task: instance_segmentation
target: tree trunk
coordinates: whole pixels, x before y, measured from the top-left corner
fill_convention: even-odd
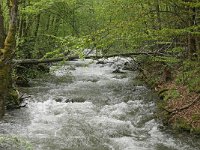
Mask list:
[[[36,17],[36,25],[34,35],[36,39],[37,37],[40,25],[40,16],[42,15],[38,14]]]
[[[196,37],[190,33],[188,33],[187,41],[188,45],[188,55],[190,58],[191,60],[193,56],[196,52],[197,54],[197,48]],[[197,25],[196,22],[196,9],[195,7],[187,6],[188,18],[188,27],[196,26]],[[189,3],[193,1],[189,0],[185,0],[185,2],[188,2]]]
[[[161,30],[162,26],[161,25],[161,19],[160,8],[160,4],[159,0],[156,0],[156,10],[157,20],[158,28],[157,26],[158,30]]]
[[[3,65],[2,60],[1,61],[3,55],[2,51],[3,51],[1,48],[5,47],[4,46],[4,39],[5,41],[4,34],[4,25],[3,14],[1,9],[1,5],[0,3],[0,84],[1,82],[0,87],[0,117],[1,119],[5,111],[4,99],[5,101],[7,89],[5,83],[6,85],[6,79],[7,77],[5,71],[6,73],[5,68],[6,70],[5,65]]]
[[[54,26],[54,35],[57,36],[58,34],[60,23],[60,19],[57,15],[54,19],[54,24],[53,22]]]
[[[9,83],[10,79],[9,81],[10,75],[9,76],[10,72],[10,66],[7,64],[2,63],[4,62],[0,62],[0,84],[1,82],[0,87],[0,117],[1,119],[5,112],[5,104],[8,99],[6,99],[10,96],[8,96],[9,94]]]
[[[1,3],[0,5],[0,48],[3,48],[4,46],[5,35],[4,28],[4,23],[3,14],[1,6]]]
[[[189,52],[191,59],[193,56],[193,54],[197,52],[196,42],[196,38],[194,37],[195,36],[190,34],[189,37],[188,41],[189,39]],[[190,8],[190,13],[192,13],[192,16],[189,22],[189,26],[195,26],[196,24],[196,8]]]
[[[49,13],[47,17],[48,19],[46,25],[46,30],[48,34],[49,32],[48,33],[50,26],[51,15]]]
[[[25,21],[26,16],[23,14],[22,13],[19,17],[18,24],[18,28],[19,26],[18,30],[18,34],[19,38],[22,38],[23,36],[23,31],[26,26],[26,19]],[[21,4],[20,2],[21,6],[22,7],[20,8],[25,9],[26,5],[26,4],[25,0],[21,0]]]
[[[16,32],[17,18],[18,4],[18,0],[8,0],[7,2],[9,9],[10,18],[9,27],[8,33],[4,43],[4,49],[0,49],[0,90],[0,116],[1,118],[4,114],[5,106],[5,102],[8,101],[12,92],[13,87],[12,84],[12,59],[13,55],[16,45],[16,41],[15,36]]]

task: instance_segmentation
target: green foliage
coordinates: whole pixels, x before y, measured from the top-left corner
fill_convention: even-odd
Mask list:
[[[164,97],[164,101],[168,101],[170,99],[176,99],[180,97],[180,94],[178,90],[176,89],[172,89],[168,90],[165,91],[164,89],[163,92],[161,91],[159,96],[162,97]]]
[[[19,58],[52,58],[63,57],[70,51],[76,55],[82,56],[83,54],[82,55],[83,50],[89,47],[90,41],[87,37],[82,37],[80,38],[72,36],[60,37],[58,37],[50,35],[39,35],[36,40],[34,37],[23,39],[22,39],[18,42],[18,46],[17,55]]]
[[[43,58],[54,58],[63,57],[62,51],[59,49],[57,49],[51,52],[47,52],[44,56]]]
[[[35,40],[34,37],[28,37],[26,38],[22,38],[18,41],[17,46],[18,44],[16,54],[18,58],[33,58],[34,49],[33,49],[35,44]]]
[[[180,53],[184,51],[183,47],[175,47],[173,48],[168,50],[168,52],[176,53]]]
[[[27,141],[23,139],[16,136],[12,136],[0,135],[0,149],[13,150],[33,150],[33,148],[31,144]]]
[[[75,55],[80,55],[78,56],[83,57],[83,50],[87,48],[89,43],[88,41],[90,41],[85,37],[80,38],[72,36],[71,36],[67,36],[63,38],[61,37],[54,37],[56,42],[57,48],[56,48],[50,52],[47,52],[44,56],[43,58],[63,57],[69,52],[73,53]]]
[[[184,51],[180,51],[185,49],[185,45],[181,44],[175,45],[175,40],[179,43],[186,43],[188,35],[198,36],[200,33],[198,24],[194,25],[188,25],[188,18],[192,19],[193,14],[185,8],[199,8],[199,2],[185,2],[181,0],[164,1],[148,0],[150,1],[138,0],[131,1],[129,0],[115,0],[113,1],[107,0],[40,0],[33,0],[29,2],[22,1],[20,8],[21,15],[20,16],[20,26],[25,30],[19,40],[22,45],[22,49],[19,49],[20,56],[27,57],[27,51],[24,50],[28,48],[29,53],[32,53],[28,57],[38,57],[38,55],[43,56],[47,53],[48,57],[52,57],[49,55],[61,56],[63,52],[63,45],[67,46],[69,51],[73,50],[82,55],[80,48],[87,48],[96,49],[105,53],[122,53],[136,51],[156,51],[162,48],[161,52],[166,53],[172,52],[174,58],[156,58],[156,61],[174,62],[178,61],[174,57]],[[30,43],[29,47],[28,45],[24,43]],[[28,38],[27,42],[23,41]],[[85,42],[89,40],[89,44]],[[198,19],[198,13],[196,17]],[[46,35],[49,35],[48,39]],[[55,38],[50,38],[51,36]],[[34,41],[31,40],[32,37]]]
[[[199,50],[197,50],[199,43],[197,40],[200,34],[200,26],[197,20],[199,16],[198,10],[200,5],[198,1],[194,1],[186,2],[182,0],[165,0],[161,1],[153,0],[146,1],[142,0],[83,0],[34,0],[30,1],[21,1],[20,6],[19,26],[18,43],[18,49],[16,53],[19,58],[47,58],[64,57],[69,51],[71,55],[77,55],[82,58],[84,57],[83,49],[93,49],[105,55],[115,53],[138,52],[156,52],[155,56],[138,57],[138,61],[153,62],[158,63],[170,67],[181,63],[187,57],[192,56],[193,53],[199,54]],[[199,91],[199,78],[198,67],[193,67],[183,64],[183,71],[177,70],[181,72],[178,77],[177,82],[188,85],[191,91]],[[162,80],[161,77],[152,77],[149,81],[156,85],[157,80]],[[164,66],[161,66],[161,70],[158,75],[162,76]],[[159,56],[156,55],[157,53],[164,54]],[[195,39],[197,44],[192,43]],[[9,17],[4,13],[5,18]],[[187,70],[188,67],[192,69]]]
[[[181,71],[177,77],[176,81],[177,83],[187,85],[190,91],[199,92],[200,92],[200,64],[198,63],[200,62],[187,60],[183,62]]]
[[[178,118],[174,124],[173,125],[174,130],[175,129],[189,131],[191,130],[191,125],[183,118]]]

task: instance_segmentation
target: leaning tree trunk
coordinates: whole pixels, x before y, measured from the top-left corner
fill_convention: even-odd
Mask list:
[[[0,83],[0,116],[1,118],[4,114],[5,106],[5,102],[9,100],[11,96],[9,95],[15,95],[13,91],[12,80],[12,60],[14,52],[16,45],[16,39],[15,39],[17,20],[18,1],[19,0],[7,0],[7,2],[9,9],[10,18],[9,27],[8,31],[7,36],[4,43],[4,48],[2,49],[0,49]]]
[[[5,34],[4,29],[4,25],[3,22],[4,24],[3,14],[1,6],[1,2],[0,4],[0,48],[3,48],[4,46]]]
[[[4,42],[5,38],[4,29],[3,14],[1,6],[1,5],[0,3],[0,119],[3,116],[5,108],[4,106],[4,102],[6,94],[7,88],[4,87],[6,87],[5,82],[6,84],[6,74],[2,72],[4,71],[2,70],[5,70],[4,65],[2,65],[2,59],[1,61],[3,53],[1,52],[4,50],[1,50],[4,46]]]

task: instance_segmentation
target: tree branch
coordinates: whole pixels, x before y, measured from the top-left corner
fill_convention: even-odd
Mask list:
[[[184,105],[184,106],[180,108],[176,108],[171,110],[164,108],[163,109],[169,113],[174,114],[183,110],[187,109],[194,104],[199,100],[200,100],[200,95],[198,96],[190,103],[188,105]]]

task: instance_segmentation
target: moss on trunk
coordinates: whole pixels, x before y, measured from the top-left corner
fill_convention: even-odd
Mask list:
[[[6,65],[4,63],[0,62],[0,84],[1,82],[0,87],[0,116],[1,118],[4,114],[5,110],[5,101],[7,97],[8,93],[8,78],[7,74],[8,76],[8,72],[7,68],[8,69]]]
[[[2,49],[0,49],[0,116],[1,118],[4,114],[5,110],[5,103],[7,103],[10,101],[17,101],[18,98],[18,94],[13,90],[12,77],[12,62],[13,54],[15,50],[16,45],[16,41],[15,36],[16,32],[17,16],[18,4],[18,0],[8,0],[8,4],[10,17],[9,28],[7,36],[4,43],[4,48]],[[0,29],[2,33],[3,28],[0,28]],[[1,40],[1,44],[2,46],[2,42]],[[16,103],[13,104],[17,104],[17,102]],[[1,14],[1,10],[0,12]]]
[[[4,23],[3,25],[4,21],[3,18],[3,14],[1,6],[1,3],[0,6],[0,48],[3,48],[4,46],[5,35],[4,30]]]

